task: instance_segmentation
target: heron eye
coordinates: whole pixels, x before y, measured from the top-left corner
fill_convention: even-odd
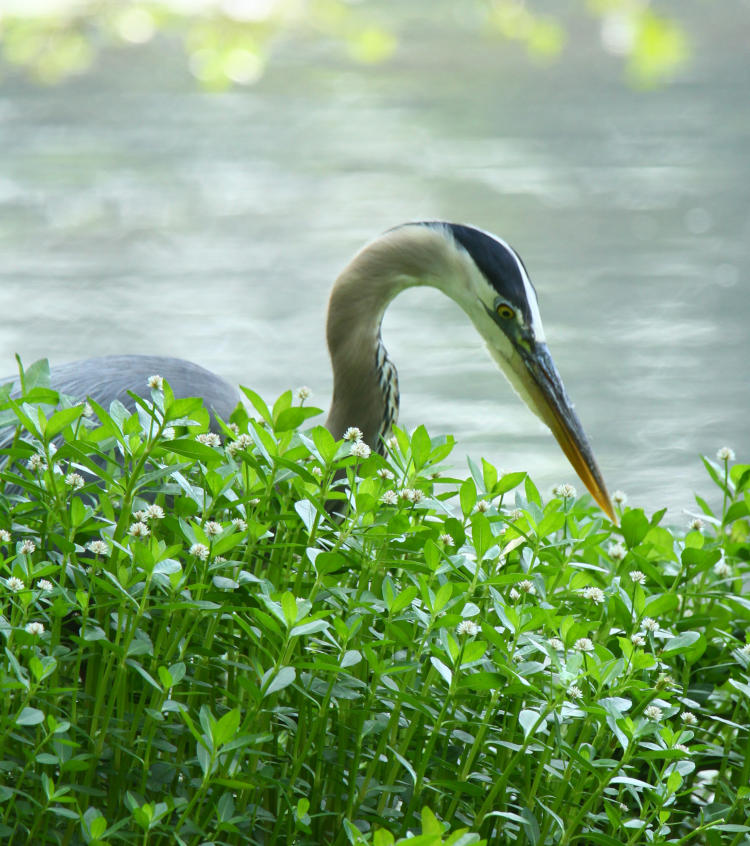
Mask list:
[[[512,307],[505,303],[501,303],[496,307],[496,312],[500,318],[507,320],[515,318],[515,311]]]

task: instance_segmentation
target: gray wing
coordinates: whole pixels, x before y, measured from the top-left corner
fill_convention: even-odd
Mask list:
[[[132,410],[135,404],[128,392],[150,399],[150,389],[146,383],[150,376],[158,374],[168,381],[176,397],[201,397],[207,409],[226,420],[240,401],[239,392],[221,377],[193,363],[180,359],[157,356],[124,355],[82,360],[51,367],[51,387],[59,392],[81,400],[90,397],[107,410],[111,402],[116,399]],[[11,381],[17,382],[17,377],[0,380],[0,384],[6,384]]]

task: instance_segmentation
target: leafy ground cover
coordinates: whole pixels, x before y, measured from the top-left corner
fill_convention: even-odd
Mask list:
[[[307,421],[318,412],[287,391],[270,407],[248,390],[255,417],[239,409],[220,435],[208,432],[208,415],[197,400],[174,399],[168,385],[152,378],[152,398],[131,414],[121,406],[72,405],[49,390],[44,363],[28,370],[21,401],[0,396],[6,443],[0,502],[0,838],[11,844],[416,844],[749,844],[750,722],[750,601],[744,594],[750,558],[750,465],[736,463],[730,449],[704,461],[712,489],[688,527],[672,530],[618,496],[619,528],[567,484],[544,498],[524,472],[503,473],[482,460],[459,480],[442,470],[453,440],[397,430],[382,458],[350,432],[342,442]]]

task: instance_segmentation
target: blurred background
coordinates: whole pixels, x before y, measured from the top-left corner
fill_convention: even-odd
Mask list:
[[[536,287],[550,347],[611,489],[623,489],[632,505],[670,508],[671,523],[686,521],[694,490],[706,491],[699,456],[731,445],[740,460],[750,460],[750,100],[750,2],[746,0],[528,0],[163,0],[156,2],[89,0],[0,0],[0,372],[13,373],[16,351],[27,365],[44,356],[53,363],[119,352],[145,352],[189,358],[272,399],[286,387],[311,386],[314,403],[327,408],[332,382],[324,338],[324,317],[329,284],[363,242],[406,219],[443,219],[471,223],[499,234],[521,253]],[[561,480],[579,484],[549,432],[526,410],[491,363],[463,312],[435,290],[401,294],[386,315],[383,335],[402,382],[401,424],[456,434],[455,471],[464,472],[463,455],[483,456],[505,470],[529,469],[545,494]]]

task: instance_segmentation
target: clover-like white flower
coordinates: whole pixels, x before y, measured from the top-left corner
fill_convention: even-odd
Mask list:
[[[30,634],[35,636],[39,636],[44,633],[45,629],[43,623],[37,621],[33,621],[28,623],[25,627],[25,631]]]
[[[147,384],[150,389],[161,391],[163,390],[163,377],[157,374],[155,374],[148,377]]]
[[[96,555],[109,555],[109,548],[108,544],[101,540],[96,539],[91,541],[87,545],[87,549]]]
[[[44,472],[47,468],[47,466],[42,455],[35,453],[30,458],[27,462],[27,468],[33,472],[39,471]]]
[[[221,534],[223,530],[223,528],[219,522],[215,521],[207,521],[204,526],[204,531],[208,537],[215,536]]]
[[[383,493],[381,497],[381,502],[386,505],[396,505],[398,502],[398,496],[396,492],[392,490],[388,490]]]
[[[724,446],[719,449],[716,454],[716,458],[720,461],[725,462],[731,462],[735,460],[735,454],[733,449],[727,446]]]
[[[252,444],[252,440],[251,436],[245,433],[237,435],[235,439],[229,442],[226,447],[227,451],[233,456],[237,451],[246,451]]]
[[[11,542],[11,537],[10,532],[5,529],[0,529],[0,542],[7,544]]]
[[[446,546],[454,546],[454,541],[451,535],[447,533],[442,533],[444,534],[439,535],[439,540]]]
[[[626,493],[619,489],[614,491],[612,495],[612,500],[615,504],[619,506],[623,506],[627,501],[627,497]]]
[[[475,636],[479,631],[479,626],[473,621],[469,619],[465,619],[458,623],[456,629],[457,636]]]
[[[699,722],[695,714],[689,711],[685,711],[680,714],[681,719],[685,725],[695,725]]]
[[[69,472],[65,477],[65,484],[75,490],[79,489],[83,487],[85,483],[84,479],[82,475],[76,472]]]
[[[609,545],[608,552],[609,556],[615,561],[619,561],[623,560],[627,552],[625,548],[622,543],[618,542],[616,543],[612,543]]]
[[[209,548],[205,544],[199,543],[194,543],[189,550],[190,554],[195,556],[201,560],[205,561],[208,557],[210,552]]]
[[[556,637],[552,637],[549,641],[550,646],[555,650],[559,651],[564,649],[564,644],[561,639]]]
[[[582,589],[582,593],[583,597],[590,600],[595,604],[602,604],[606,599],[604,592],[599,588],[594,586],[590,586]]]
[[[296,394],[297,397],[300,402],[303,402],[307,399],[312,395],[311,389],[307,386],[303,386],[298,387]]]
[[[377,474],[382,480],[390,481],[394,479],[394,475],[389,469],[385,468],[380,468],[377,470]]]
[[[6,584],[9,589],[14,592],[18,592],[24,589],[25,585],[23,581],[19,578],[15,576],[10,576],[12,577],[8,578]]]
[[[652,632],[656,632],[659,627],[659,623],[654,619],[649,617],[645,617],[642,622],[642,626],[648,631]]]
[[[407,488],[403,488],[400,493],[401,498],[402,498],[408,502],[415,503],[421,502],[424,497],[424,493],[420,489]]]
[[[144,522],[138,521],[130,525],[128,532],[129,535],[136,538],[146,538],[150,533],[150,529]]]
[[[535,592],[535,587],[532,581],[526,579],[518,583],[517,587],[524,593],[533,595]]]
[[[323,472],[321,467],[317,466],[313,466],[310,471],[313,476],[318,480],[322,479]]]
[[[688,522],[687,527],[689,530],[696,531],[702,531],[704,527],[704,522],[700,517],[695,517]]]
[[[590,652],[594,651],[594,646],[593,642],[590,638],[584,637],[576,640],[574,644],[574,648],[580,651],[585,652]]]
[[[509,596],[512,602],[516,602],[520,599],[521,595],[516,588],[511,588],[509,592]]]
[[[164,519],[165,515],[163,508],[157,504],[150,504],[145,510],[145,519],[158,520]]]
[[[730,576],[732,572],[731,566],[724,560],[721,560],[715,564],[713,568],[714,573],[720,578],[724,578]]]
[[[34,542],[26,538],[21,544],[18,550],[20,554],[32,554],[36,550],[36,546]]]
[[[237,531],[243,532],[247,530],[247,521],[240,517],[236,517],[231,521]]]
[[[491,507],[491,503],[486,500],[480,499],[476,504],[475,511],[479,513],[485,513],[489,511]]]
[[[357,427],[348,427],[343,435],[343,440],[348,441],[355,441],[353,442],[361,441],[363,437],[362,431]]]
[[[631,642],[636,646],[641,646],[645,645],[646,641],[645,637],[639,633],[633,633],[630,638]]]
[[[657,722],[661,720],[663,715],[662,709],[655,705],[651,705],[646,707],[644,711],[644,715],[650,720]]]
[[[211,432],[206,433],[201,433],[195,436],[195,440],[209,447],[221,447],[221,438],[217,433]]]
[[[629,574],[630,579],[635,583],[642,585],[646,583],[646,575],[642,571],[636,570],[632,570]]]
[[[36,587],[43,592],[47,593],[53,591],[54,587],[53,583],[46,579],[41,579],[36,582]]]
[[[566,483],[560,483],[553,488],[553,492],[554,496],[564,499],[574,498],[576,495],[576,490],[573,485]]]
[[[362,441],[358,440],[353,443],[350,449],[350,454],[358,458],[363,459],[369,458],[371,451],[370,447]]]
[[[165,427],[162,432],[162,438],[165,440],[174,440],[176,436],[176,432],[174,427]]]
[[[577,685],[571,684],[567,691],[569,697],[574,700],[579,700],[583,698],[583,692]]]

